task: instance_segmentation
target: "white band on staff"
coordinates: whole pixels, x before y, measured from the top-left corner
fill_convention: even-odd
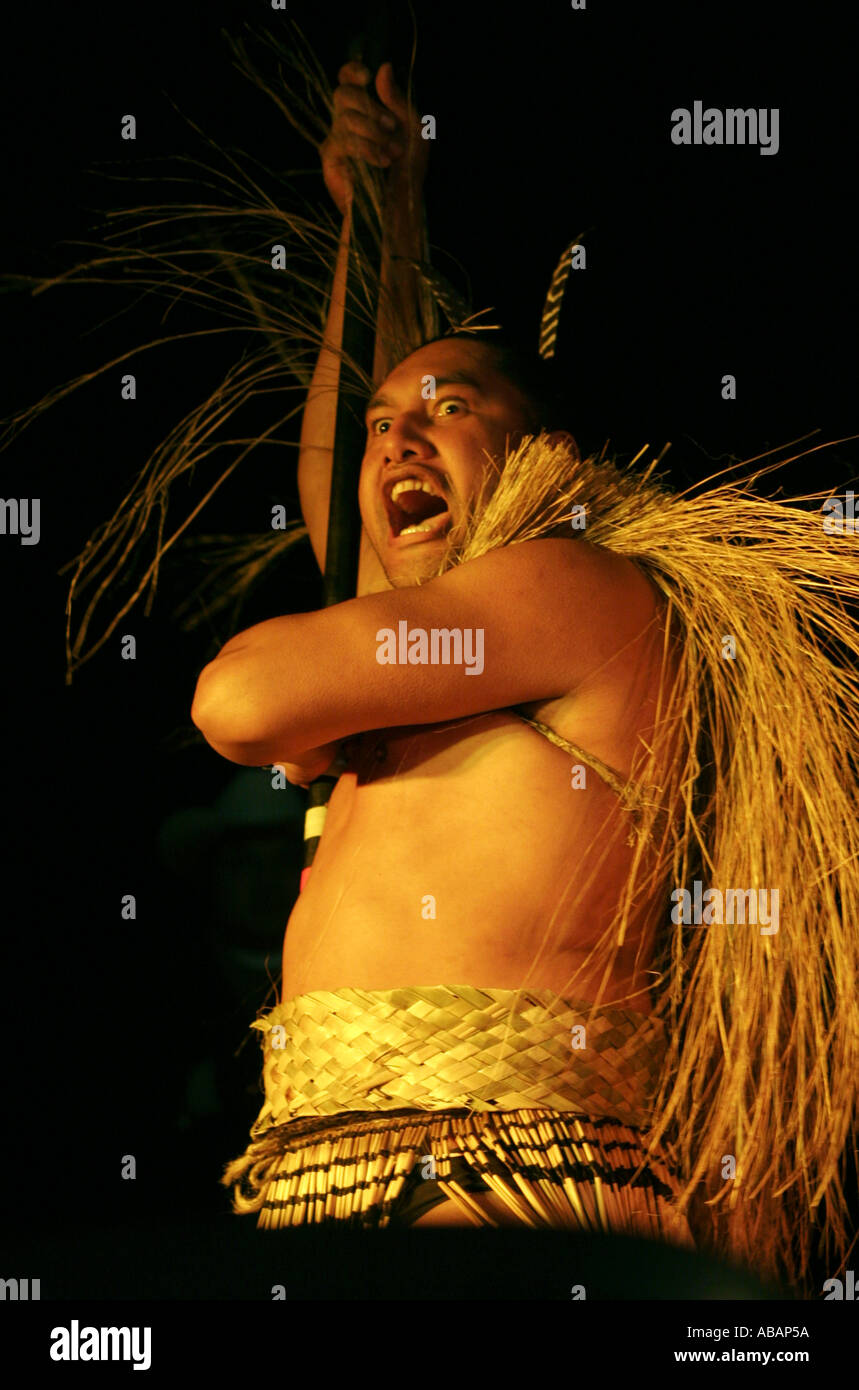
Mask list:
[[[321,806],[308,807],[305,815],[304,830],[304,840],[310,839],[321,835],[323,830],[328,807],[325,805]]]

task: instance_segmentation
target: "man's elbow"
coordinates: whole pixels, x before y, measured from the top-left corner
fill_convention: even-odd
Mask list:
[[[216,660],[204,667],[198,678],[190,713],[192,721],[211,745],[218,747],[218,751],[227,746],[239,748],[259,744],[262,739],[260,711],[256,709],[245,680],[237,683],[235,667],[224,661]]]
[[[216,663],[210,663],[203,669],[198,677],[190,712],[192,721],[201,733],[209,740],[223,734],[223,723],[225,715],[229,713],[229,705],[225,700],[222,685],[215,670]]]
[[[191,720],[213,749],[231,761],[248,766],[266,765],[277,759],[291,759],[296,750],[287,731],[289,727],[288,711],[282,708],[274,711],[266,707],[261,695],[261,683],[243,666],[218,658],[203,669],[198,679],[191,709]]]

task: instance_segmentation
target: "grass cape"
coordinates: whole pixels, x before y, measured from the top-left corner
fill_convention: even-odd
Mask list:
[[[859,740],[859,560],[850,535],[824,534],[821,512],[807,509],[810,497],[774,500],[754,491],[760,476],[782,465],[764,465],[739,480],[704,483],[681,495],[663,485],[650,467],[621,466],[604,456],[575,460],[566,446],[541,437],[524,441],[487,488],[445,563],[466,563],[494,548],[552,535],[576,535],[634,561],[663,597],[667,639],[656,737],[631,774],[650,793],[642,799],[632,868],[615,917],[593,954],[609,968],[641,901],[665,894],[652,995],[672,1041],[649,1141],[670,1143],[688,1182],[681,1198],[699,1239],[718,1252],[806,1289],[814,1245],[831,1274],[843,1269],[850,1236],[844,1186],[855,1142],[859,1046],[859,932],[859,850],[855,794]],[[779,931],[767,936],[749,923],[673,923],[670,893],[697,880],[708,886],[780,889]],[[544,942],[562,930],[564,910],[575,900],[576,884],[563,885]],[[586,521],[583,531],[571,531],[573,508]]]

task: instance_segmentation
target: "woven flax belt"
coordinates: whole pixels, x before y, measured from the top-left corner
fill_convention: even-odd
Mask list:
[[[227,1167],[222,1183],[233,1188],[234,1210],[258,1212],[261,1227],[344,1219],[363,1226],[389,1225],[407,1186],[427,1178],[485,1225],[472,1194],[476,1186],[490,1190],[524,1224],[633,1229],[637,1210],[648,1231],[672,1197],[670,1168],[645,1156],[641,1138],[666,1051],[663,1025],[653,1017],[561,999],[552,992],[436,986],[380,991],[349,989],[312,992],[284,1002],[251,1025],[263,1034],[265,1099],[245,1154]],[[459,1181],[465,1162],[476,1182]],[[620,1211],[616,1199],[623,1190],[628,1198]]]

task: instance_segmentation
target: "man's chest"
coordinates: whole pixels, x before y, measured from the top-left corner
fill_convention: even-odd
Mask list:
[[[398,726],[357,735],[343,742],[341,767],[355,776],[358,786],[397,776],[401,777],[440,763],[450,770],[456,765],[466,764],[480,749],[484,756],[504,757],[503,746],[499,736],[527,728],[521,718],[511,710],[491,711],[444,723],[416,726]],[[569,723],[569,700],[565,698],[536,701],[518,707],[522,714],[549,725]]]

